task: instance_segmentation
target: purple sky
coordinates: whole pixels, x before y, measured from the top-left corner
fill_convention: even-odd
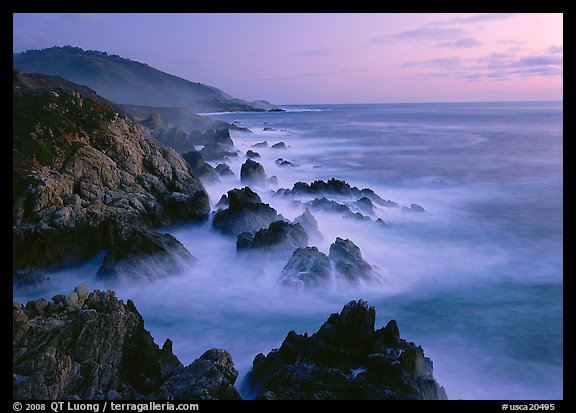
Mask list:
[[[561,100],[563,95],[563,15],[557,14],[374,14],[14,14],[13,52],[67,45],[103,51],[146,63],[165,72],[220,88],[233,96],[249,100],[264,99],[280,104],[477,101],[526,100]]]

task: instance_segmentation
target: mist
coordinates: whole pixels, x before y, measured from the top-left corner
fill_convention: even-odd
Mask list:
[[[15,300],[47,297],[70,290],[81,281],[93,288],[114,289],[120,298],[133,300],[159,346],[169,337],[174,343],[173,351],[186,366],[211,347],[228,348],[240,373],[236,386],[246,396],[242,383],[256,355],[279,347],[289,330],[312,335],[333,312],[338,312],[349,300],[363,298],[376,308],[376,327],[384,326],[391,318],[397,320],[401,336],[422,346],[434,363],[434,377],[444,386],[450,399],[562,399],[562,130],[535,125],[521,128],[516,120],[497,129],[488,120],[514,108],[497,111],[487,105],[454,112],[462,116],[474,113],[472,125],[463,123],[461,118],[428,117],[430,108],[406,107],[409,117],[396,106],[386,113],[381,106],[362,112],[334,106],[294,108],[286,113],[237,113],[210,116],[250,128],[252,133],[230,131],[240,155],[227,161],[236,176],[205,184],[214,211],[219,198],[232,188],[242,188],[240,168],[248,148],[258,152],[268,177],[275,175],[279,184],[252,188],[289,221],[304,212],[304,205],[294,205],[294,199],[305,202],[313,197],[284,197],[274,194],[278,188],[292,188],[294,183],[337,178],[361,189],[369,187],[384,199],[397,202],[401,208],[376,207],[371,221],[348,220],[335,213],[313,211],[323,238],[309,242],[326,254],[336,237],[352,240],[361,250],[363,258],[380,272],[383,282],[355,286],[334,284],[327,287],[302,291],[284,287],[278,282],[287,258],[236,252],[235,238],[214,231],[210,222],[158,229],[173,234],[198,260],[180,273],[146,284],[108,283],[95,277],[104,253],[83,265],[51,274],[48,282],[34,288],[14,290]],[[408,213],[401,209],[415,203],[424,207],[425,213]],[[280,157],[299,166],[283,167],[274,162]],[[274,149],[269,146],[284,141],[288,149]],[[266,139],[268,148],[251,147]],[[379,217],[386,225],[374,222]]]

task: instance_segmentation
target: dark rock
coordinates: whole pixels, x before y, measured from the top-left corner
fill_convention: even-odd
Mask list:
[[[384,200],[372,190],[368,188],[360,189],[351,186],[345,181],[332,178],[325,182],[318,180],[309,184],[302,182],[295,183],[292,189],[279,189],[276,193],[279,195],[289,196],[302,195],[325,196],[331,196],[333,195],[341,197],[354,198],[358,200],[364,197],[369,199],[373,203],[387,207],[400,207],[396,202]],[[279,164],[284,160],[280,157],[275,163]]]
[[[322,240],[323,236],[319,229],[318,224],[315,218],[308,208],[305,209],[304,213],[296,217],[293,222],[302,225],[308,235],[310,239],[318,240]]]
[[[223,145],[214,141],[209,141],[200,151],[201,154],[204,160],[208,161],[219,160],[225,159],[229,157],[236,157],[239,155],[234,151],[232,146]]]
[[[303,227],[299,224],[294,224],[281,220],[270,223],[269,228],[263,228],[257,231],[253,237],[249,245],[252,250],[258,249],[260,250],[265,249],[270,252],[287,256],[297,248],[306,246],[308,242],[308,237]],[[242,237],[242,245],[247,238],[248,237]],[[240,241],[242,234],[237,238]]]
[[[307,247],[305,248],[299,248],[294,251],[292,256],[283,269],[280,281],[282,285],[295,288],[303,288],[323,286],[330,284],[332,273],[329,258],[315,247]]]
[[[249,149],[246,153],[246,157],[249,158],[260,158],[260,154],[254,151],[250,150]]]
[[[27,269],[21,269],[14,272],[13,277],[13,286],[17,288],[24,288],[31,287],[35,285],[40,284],[48,279],[41,271],[35,268]]]
[[[412,203],[410,207],[411,208],[403,207],[402,210],[403,212],[420,213],[426,212],[425,211],[425,209],[421,206],[417,204],[413,203]]]
[[[100,267],[97,275],[102,278],[118,280],[127,280],[142,279],[151,281],[156,279],[165,277],[183,270],[195,260],[188,250],[174,237],[169,234],[162,234],[150,231],[135,231],[131,236],[122,241],[117,243],[108,250]]]
[[[218,202],[215,206],[216,208],[221,209],[225,207],[228,207],[229,203],[228,202],[228,198],[226,194],[223,194]]]
[[[337,237],[334,243],[330,246],[329,255],[330,260],[333,262],[336,274],[344,280],[348,282],[355,283],[361,280],[372,281],[379,280],[372,266],[363,259],[360,249],[350,240]]]
[[[271,148],[274,149],[286,149],[287,147],[285,143],[282,141],[272,145]]]
[[[266,141],[262,141],[264,142],[261,142],[251,145],[251,147],[256,148],[268,148],[268,142]]]
[[[230,166],[225,163],[220,163],[222,164],[218,164],[215,169],[218,175],[221,176],[234,176],[234,172],[230,169]]]
[[[242,233],[237,235],[237,237],[236,246],[238,251],[248,249],[250,249],[252,245],[252,241],[254,237],[254,234],[250,232],[244,232]]]
[[[14,88],[13,101],[13,269],[60,266],[79,263],[108,247],[134,229],[146,229],[171,225],[183,220],[207,220],[210,209],[208,196],[199,180],[185,160],[172,149],[161,146],[156,140],[145,136],[141,127],[121,116],[108,104],[62,89],[58,90],[58,98],[51,96],[48,91],[30,90],[22,85]]]
[[[285,160],[283,158],[279,158],[275,160],[275,162],[278,166],[279,165]]]
[[[266,176],[264,168],[260,163],[247,159],[242,166],[240,174],[242,183],[251,184],[261,184],[265,183]]]
[[[359,209],[359,210],[362,214],[373,215],[374,215],[374,209],[372,201],[368,198],[367,197],[363,197],[354,202],[354,206]]]
[[[21,400],[82,400],[157,399],[162,398],[239,399],[234,384],[237,374],[229,354],[225,350],[211,349],[185,369],[172,351],[172,343],[168,338],[161,350],[144,327],[144,322],[131,299],[126,304],[117,299],[113,291],[103,292],[96,290],[83,299],[83,310],[74,312],[36,313],[29,316],[21,306],[13,306],[13,398]]]
[[[311,201],[306,204],[309,208],[318,211],[342,214],[342,215],[346,216],[353,217],[354,213],[350,209],[348,206],[339,203],[335,201],[329,200],[325,197],[317,198]]]
[[[214,215],[213,223],[212,224],[214,228],[226,234],[235,235],[245,232],[249,232],[254,233],[262,228],[267,228],[273,222],[284,218],[267,204],[262,203],[260,197],[248,187],[241,189],[234,189],[228,192],[228,201],[229,205],[227,209],[217,211]]]
[[[187,161],[191,168],[193,172],[205,182],[219,182],[217,171],[210,165],[204,162],[201,153],[198,151],[194,150],[182,154],[182,157]]]
[[[298,165],[286,160],[282,160],[279,164],[280,167],[297,167]]]
[[[263,127],[263,131],[277,131],[273,128],[269,127],[265,127],[264,129]]]
[[[290,331],[279,349],[271,351],[267,356],[260,354],[255,357],[252,369],[248,376],[248,382],[257,399],[299,399],[303,400],[326,399],[446,399],[446,392],[433,378],[431,360],[424,356],[422,348],[400,338],[395,322],[375,331],[375,310],[362,300],[348,302],[339,313],[332,314],[316,333],[300,335]],[[381,352],[384,336],[388,337],[386,344],[392,345]]]
[[[240,400],[242,399],[234,386],[238,373],[234,366],[232,359],[228,351],[220,349],[210,349],[204,353],[201,357],[185,368],[178,374],[170,378],[156,391],[146,399],[171,400]]]
[[[267,182],[271,184],[272,185],[273,185],[277,186],[278,184],[278,178],[276,176],[272,176],[268,178]]]

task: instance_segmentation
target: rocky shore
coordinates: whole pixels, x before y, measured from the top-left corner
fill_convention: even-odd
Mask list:
[[[20,400],[30,399],[135,400],[242,400],[235,386],[238,372],[228,351],[216,348],[209,349],[187,367],[172,352],[172,341],[168,338],[160,348],[144,325],[144,321],[132,301],[119,300],[113,291],[89,291],[87,284],[79,284],[70,294],[13,304],[13,398]],[[375,311],[363,300],[347,303],[340,313],[332,314],[316,333],[300,335],[291,330],[279,349],[255,357],[248,381],[252,393],[258,399],[446,399],[445,391],[433,378],[431,360],[425,357],[421,347],[400,338],[397,324],[392,319],[385,327],[375,330]]]
[[[327,241],[314,215],[326,213],[362,221],[384,223],[376,211],[382,208],[401,208],[395,201],[385,200],[369,188],[359,189],[339,179],[295,183],[292,188],[267,192],[270,198],[290,203],[301,214],[289,221],[258,194],[279,183],[276,176],[267,176],[262,164],[254,161],[274,151],[274,156],[292,150],[284,143],[258,142],[244,153],[237,150],[225,123],[191,134],[153,112],[137,122],[121,114],[116,107],[91,90],[53,76],[14,74],[13,96],[13,281],[15,288],[45,281],[44,271],[85,262],[99,252],[104,256],[95,277],[108,282],[149,283],[187,270],[199,259],[164,228],[183,223],[205,222],[206,231],[216,232],[236,247],[237,257],[281,260],[276,280],[278,288],[294,289],[349,288],[368,283],[380,283],[384,280],[378,268],[366,261],[355,241],[338,235],[324,252],[317,247]],[[235,386],[238,374],[229,351],[217,348],[207,350],[187,367],[173,354],[170,338],[158,347],[133,302],[118,300],[114,291],[91,291],[82,283],[68,294],[13,304],[13,398],[18,399],[242,399]],[[401,339],[395,321],[375,331],[375,310],[362,300],[347,303],[339,314],[334,314],[311,336],[290,332],[278,350],[256,355],[248,380],[251,396],[261,399],[446,399],[446,394],[432,376],[432,364],[418,345]],[[204,185],[237,177],[242,187],[229,189],[212,210]],[[243,162],[236,174],[225,162],[240,155]],[[283,168],[300,168],[297,164],[278,157],[276,164]],[[413,203],[404,212],[423,213],[425,208]],[[162,110],[163,117],[176,116],[170,111]],[[136,113],[144,113],[142,108],[131,108]]]

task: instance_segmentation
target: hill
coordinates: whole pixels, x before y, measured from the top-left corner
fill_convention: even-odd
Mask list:
[[[264,101],[248,102],[231,96],[214,87],[191,81],[160,71],[146,64],[103,52],[88,50],[70,46],[66,46],[35,50],[31,50],[13,55],[13,65],[17,70],[27,73],[35,72],[60,76],[72,82],[87,86],[96,91],[100,96],[119,104],[159,107],[184,107],[196,112],[247,111],[256,111],[279,110],[279,108]]]

